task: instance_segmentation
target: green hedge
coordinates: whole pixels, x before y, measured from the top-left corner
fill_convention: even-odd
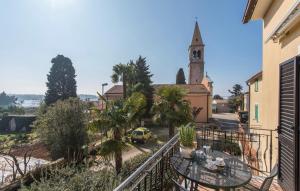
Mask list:
[[[123,167],[120,174],[116,176],[114,169],[108,169],[104,168],[97,172],[92,171],[85,167],[68,166],[64,168],[58,169],[53,169],[48,173],[42,176],[41,180],[37,180],[29,186],[22,186],[21,191],[58,191],[65,190],[92,191],[111,191],[116,187],[131,174],[143,163],[152,155],[149,153],[142,153],[129,160],[124,162]]]
[[[73,167],[69,166],[61,169],[54,169],[49,172],[51,173],[46,174],[42,177],[40,181],[36,181],[29,186],[22,186],[21,191],[81,191],[110,191],[119,185],[121,181],[120,177],[115,175],[113,171],[105,169],[99,170],[101,171],[95,172],[91,171],[84,167],[83,168]]]
[[[153,154],[147,153],[143,153],[141,154],[140,154],[127,161],[124,162],[121,172],[120,177],[121,175],[122,179],[125,179],[130,175],[142,164]]]

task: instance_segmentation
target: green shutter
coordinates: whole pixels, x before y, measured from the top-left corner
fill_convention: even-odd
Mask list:
[[[256,80],[255,83],[255,92],[258,92],[258,80]]]
[[[259,117],[259,111],[258,104],[255,104],[255,119],[258,123]]]

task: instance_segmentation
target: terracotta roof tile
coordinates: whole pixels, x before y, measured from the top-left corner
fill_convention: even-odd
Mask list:
[[[156,90],[162,87],[167,86],[178,86],[183,88],[187,90],[187,93],[209,93],[208,89],[202,84],[188,84],[184,85],[172,84],[153,84],[154,89]],[[114,85],[113,87],[108,90],[105,94],[107,95],[118,94],[123,94],[123,89],[122,85]]]

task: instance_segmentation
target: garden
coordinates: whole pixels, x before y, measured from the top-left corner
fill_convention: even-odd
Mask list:
[[[189,103],[184,100],[185,91],[177,86],[165,86],[155,91],[152,86],[151,75],[145,58],[139,57],[135,62],[131,61],[126,64],[118,64],[113,67],[112,81],[116,83],[122,81],[124,91],[122,99],[108,100],[102,95],[98,93],[99,99],[104,102],[106,107],[100,109],[77,98],[75,72],[70,59],[61,55],[52,59],[52,66],[48,78],[45,101],[38,110],[36,119],[32,126],[32,131],[25,133],[13,133],[1,135],[1,149],[0,156],[10,169],[12,173],[5,177],[2,172],[2,180],[0,184],[3,189],[12,190],[75,190],[111,190],[124,180],[175,134],[178,126],[192,121],[191,111]],[[133,131],[141,126],[146,118],[146,126],[151,135],[141,143],[132,141]],[[57,86],[57,81],[61,81],[61,86]],[[68,88],[63,87],[67,81]]]

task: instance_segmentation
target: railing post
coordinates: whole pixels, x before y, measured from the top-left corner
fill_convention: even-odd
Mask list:
[[[162,157],[160,162],[160,166],[161,170],[160,168],[161,172],[161,190],[163,190],[164,186],[163,188],[164,183],[163,185],[164,177],[164,152],[162,152],[162,156],[160,157]]]
[[[272,143],[273,139],[271,138],[273,138],[272,134],[273,134],[272,130],[270,130],[270,171],[271,173],[272,165],[272,153],[273,147],[272,149],[273,144]]]

